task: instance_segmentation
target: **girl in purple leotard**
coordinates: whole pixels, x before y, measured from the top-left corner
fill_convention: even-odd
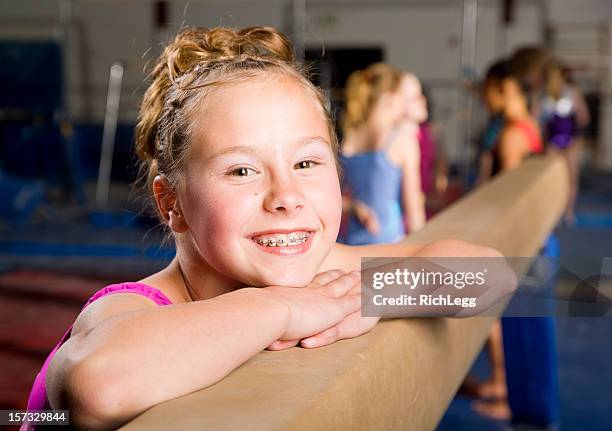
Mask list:
[[[552,60],[547,67],[545,75],[546,91],[540,105],[540,117],[549,151],[560,152],[566,161],[570,175],[570,194],[563,220],[569,224],[574,224],[574,207],[577,196],[579,185],[581,153],[583,142],[581,131],[590,123],[590,116],[587,106],[579,89],[570,83],[566,77],[566,73],[558,62]]]

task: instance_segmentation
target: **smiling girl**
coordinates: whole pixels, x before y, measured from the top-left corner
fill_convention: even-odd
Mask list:
[[[379,319],[360,317],[360,260],[361,256],[446,255],[499,256],[494,250],[453,241],[438,242],[424,247],[393,245],[352,247],[335,244],[341,216],[341,198],[336,158],[338,144],[322,95],[294,65],[288,40],[274,29],[258,27],[238,31],[231,29],[185,29],[166,48],[152,73],[152,81],[144,97],[137,127],[136,149],[148,174],[148,184],[160,217],[169,228],[176,245],[176,256],[165,269],[140,281],[109,286],[94,295],[46,361],[33,386],[28,409],[69,409],[73,425],[90,429],[114,428],[153,405],[214,384],[263,349],[277,350],[297,345],[318,347],[368,332]]]

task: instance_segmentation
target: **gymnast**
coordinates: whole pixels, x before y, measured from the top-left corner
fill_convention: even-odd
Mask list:
[[[547,143],[547,150],[552,152],[559,153],[563,156],[568,167],[570,186],[570,194],[563,219],[566,224],[573,225],[575,221],[574,208],[579,188],[580,168],[583,139],[582,132],[590,122],[590,114],[585,100],[579,88],[571,83],[566,76],[566,72],[559,62],[551,60],[545,69],[545,93],[540,105],[540,120],[543,126],[544,133]]]
[[[73,427],[92,429],[114,429],[155,404],[213,385],[263,349],[278,350],[296,346],[313,349],[369,332],[379,319],[363,317],[360,312],[360,265],[362,256],[501,256],[496,250],[449,239],[419,246],[399,244],[356,247],[336,244],[341,215],[341,197],[336,155],[338,145],[324,98],[293,62],[291,45],[283,35],[268,26],[242,29],[184,29],[164,50],[152,72],[152,81],[142,100],[136,133],[136,150],[146,171],[147,185],[160,217],[174,239],[177,255],[166,268],[141,280],[108,286],[93,295],[46,361],[34,382],[27,409],[69,409]]]
[[[349,214],[346,231],[340,236],[340,242],[352,245],[399,242],[410,231],[416,231],[424,225],[425,219],[424,201],[420,181],[420,159],[418,138],[418,122],[405,120],[405,115],[414,113],[406,108],[408,98],[414,98],[416,90],[420,93],[420,83],[417,89],[410,75],[405,76],[401,71],[386,63],[375,63],[362,70],[355,71],[348,77],[346,93],[346,110],[343,120],[343,140],[340,157],[343,173],[343,194],[351,197],[344,200],[344,208]]]

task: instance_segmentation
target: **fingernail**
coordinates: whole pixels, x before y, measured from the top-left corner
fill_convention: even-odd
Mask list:
[[[301,341],[301,344],[305,347],[310,347],[314,346],[314,341],[311,339],[305,339]]]

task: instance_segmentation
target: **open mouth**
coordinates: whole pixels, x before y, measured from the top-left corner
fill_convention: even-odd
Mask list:
[[[305,252],[310,246],[315,231],[301,230],[296,230],[289,232],[279,232],[260,234],[256,235],[251,238],[259,248],[269,253],[285,255],[290,254],[299,254]]]
[[[288,234],[261,235],[253,238],[256,243],[268,247],[283,247],[304,244],[308,239],[311,236],[311,232],[301,231],[299,232],[292,232]]]

